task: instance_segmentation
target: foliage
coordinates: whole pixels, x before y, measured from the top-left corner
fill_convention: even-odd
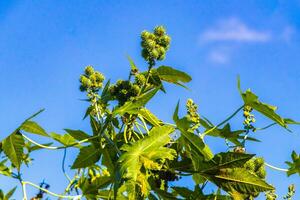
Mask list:
[[[264,191],[267,200],[276,199],[275,188],[266,181],[266,174],[265,165],[273,167],[266,163],[263,158],[245,151],[246,142],[257,142],[254,132],[263,130],[277,124],[288,130],[288,125],[298,123],[291,119],[281,117],[276,111],[276,107],[260,101],[257,95],[249,90],[243,92],[238,79],[238,89],[242,97],[243,105],[222,122],[216,125],[199,114],[197,105],[191,98],[186,101],[186,115],[179,117],[180,103],[178,103],[173,114],[174,124],[162,120],[145,107],[159,91],[166,93],[164,84],[169,83],[187,88],[185,84],[191,81],[191,77],[186,73],[169,66],[158,66],[157,62],[165,58],[171,40],[163,26],[157,26],[153,32],[143,31],[141,35],[142,56],[148,64],[148,70],[141,71],[129,56],[130,69],[128,80],[118,80],[115,84],[105,80],[104,75],[96,70],[91,66],[87,66],[80,78],[80,90],[86,94],[89,105],[83,119],[88,119],[91,130],[89,134],[81,130],[65,129],[65,134],[48,133],[36,122],[32,120],[40,111],[27,119],[12,133],[0,142],[0,152],[3,156],[0,165],[0,174],[17,179],[21,184],[25,200],[27,199],[26,185],[38,188],[38,195],[32,199],[41,199],[47,194],[60,198],[75,199],[83,198],[90,199],[147,199],[151,200],[162,199],[230,199],[239,200],[256,198]],[[29,165],[32,161],[31,153],[40,149],[57,150],[64,149],[63,171],[69,181],[64,194],[57,194],[49,191],[49,185],[43,182],[39,185],[23,180],[21,172],[23,164]],[[64,165],[67,147],[78,149],[79,153],[71,167],[75,174],[71,179],[65,172]],[[225,141],[229,151],[214,153],[204,140],[209,137],[216,137]],[[287,175],[300,174],[300,156],[292,152],[292,162],[286,162],[288,166]],[[256,128],[254,110],[270,119],[273,123],[263,128]],[[231,130],[230,120],[238,114],[243,109],[243,120],[240,130]],[[52,140],[51,143],[39,144],[30,138],[30,133],[48,140]],[[183,186],[179,180],[184,177],[189,177],[193,179],[194,185]],[[0,199],[10,199],[16,188],[5,194],[0,189]],[[213,183],[215,191],[207,194],[204,190],[208,182]],[[290,186],[286,199],[291,199],[295,192],[295,188]],[[53,141],[62,146],[52,146]]]

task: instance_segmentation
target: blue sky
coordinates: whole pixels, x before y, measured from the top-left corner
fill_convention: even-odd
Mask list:
[[[242,104],[236,86],[236,76],[240,74],[243,88],[251,88],[263,101],[279,106],[278,112],[285,117],[292,117],[296,120],[300,120],[300,95],[299,91],[300,75],[300,1],[292,0],[250,0],[246,1],[234,0],[213,1],[209,0],[169,1],[69,1],[65,0],[57,1],[12,1],[0,1],[0,89],[2,96],[0,103],[0,139],[11,133],[25,118],[41,108],[47,108],[37,119],[48,131],[63,133],[63,128],[82,129],[88,131],[88,121],[81,121],[87,105],[79,100],[85,96],[78,89],[78,78],[85,65],[92,65],[114,81],[120,78],[126,78],[129,67],[125,55],[130,55],[141,69],[146,69],[146,65],[140,56],[139,35],[141,31],[162,24],[167,28],[172,40],[171,47],[167,55],[167,59],[161,63],[186,71],[193,76],[193,81],[188,85],[191,91],[167,85],[168,93],[159,95],[149,106],[160,118],[170,121],[172,113],[179,98],[184,102],[189,96],[199,104],[199,112],[217,124]],[[300,153],[300,127],[292,127],[294,133],[289,133],[278,126],[254,135],[263,142],[247,145],[247,151],[265,156],[267,162],[279,167],[286,167],[284,161],[289,160],[291,151],[295,149]],[[24,179],[37,183],[45,179],[51,186],[52,191],[60,193],[67,183],[61,171],[60,164],[63,153],[45,150],[32,154],[35,161],[29,169],[24,167]],[[293,183],[300,189],[300,177],[294,176],[287,178],[285,174],[275,171],[268,170],[268,180],[278,188],[277,193],[281,196],[286,193],[288,184]],[[226,149],[222,141],[207,139],[208,143],[213,145],[214,153]],[[18,183],[0,176],[0,187],[7,190]],[[76,156],[77,151],[68,151],[67,163],[71,164]],[[257,126],[264,126],[270,122],[258,116]],[[234,120],[233,129],[239,129],[242,118]],[[21,199],[19,189],[16,198]],[[295,199],[300,197],[299,191]],[[36,192],[29,189],[29,193]],[[40,142],[45,141],[37,138]]]

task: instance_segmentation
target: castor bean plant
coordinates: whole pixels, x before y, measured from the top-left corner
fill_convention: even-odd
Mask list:
[[[230,199],[239,200],[250,200],[260,197],[270,200],[277,199],[276,190],[272,184],[267,181],[266,166],[288,175],[300,175],[300,155],[293,151],[285,169],[275,167],[267,163],[259,152],[247,152],[246,144],[250,142],[257,142],[256,133],[277,125],[290,132],[290,125],[299,125],[299,123],[289,118],[283,118],[277,112],[276,107],[262,102],[250,89],[243,91],[238,77],[238,90],[241,96],[241,106],[221,122],[215,124],[200,114],[198,110],[198,105],[191,99],[187,99],[186,103],[178,102],[172,114],[173,121],[163,121],[146,107],[157,93],[166,93],[165,84],[172,84],[187,89],[186,83],[192,80],[191,76],[184,72],[169,66],[159,65],[160,61],[165,59],[171,43],[171,38],[163,26],[156,26],[153,31],[142,31],[141,36],[141,55],[144,59],[147,67],[136,66],[132,59],[128,57],[130,69],[128,76],[113,83],[100,72],[98,67],[88,66],[83,69],[79,79],[79,88],[89,105],[83,117],[91,127],[91,133],[75,129],[65,129],[65,134],[48,133],[33,119],[44,110],[41,110],[29,117],[4,139],[0,143],[0,174],[16,180],[23,192],[23,199],[42,199],[50,196],[60,199],[112,199],[121,200],[126,199],[133,200],[184,199],[195,200],[199,199],[216,200]],[[24,180],[20,170],[22,165],[30,166],[33,161],[31,156],[36,151],[64,151],[64,163],[67,148],[77,148],[79,152],[71,167],[74,172],[74,176],[69,176],[63,171],[68,181],[63,194],[52,191],[46,180],[41,183],[33,183],[28,180]],[[216,137],[223,141],[227,148],[227,152],[215,152],[213,146],[208,146],[206,142],[211,137]],[[255,115],[262,115],[270,120],[271,124],[260,128],[255,119]],[[7,200],[12,198],[16,188],[9,191],[0,191],[0,199]],[[230,123],[233,117],[240,117],[240,129],[232,131]],[[284,199],[292,199],[296,190],[294,185],[287,186],[288,192]],[[36,188],[36,196],[29,197],[25,190],[29,187]],[[31,134],[35,134],[41,137],[46,143],[41,144],[32,139]],[[178,113],[180,109],[185,111],[183,116]],[[191,182],[187,185],[182,184],[182,180]],[[60,145],[52,146],[54,141]]]

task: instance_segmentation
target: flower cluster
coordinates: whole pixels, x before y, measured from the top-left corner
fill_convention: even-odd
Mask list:
[[[286,194],[283,198],[288,200],[292,200],[292,198],[294,195],[296,191],[295,189],[295,185],[294,184],[290,184],[292,185],[289,185],[288,190],[287,196]]]
[[[190,129],[194,130],[197,129],[200,125],[200,117],[198,113],[198,107],[194,102],[192,99],[188,99],[186,103],[187,112],[187,116],[186,116],[189,122],[190,121],[193,125],[194,126]]]
[[[96,92],[103,87],[103,82],[105,78],[103,74],[97,71],[96,72],[92,66],[88,66],[85,68],[84,75],[83,73],[80,77],[80,90],[83,91],[92,92]]]
[[[165,57],[166,52],[169,48],[170,43],[171,39],[166,33],[165,27],[161,26],[156,26],[153,33],[147,31],[143,31],[141,34],[141,38],[142,40],[141,45],[143,49],[142,50],[142,56],[145,60],[153,63],[156,60],[163,60]]]
[[[252,107],[245,105],[247,106],[244,106],[243,110],[244,110],[243,114],[244,118],[245,118],[243,123],[245,127],[245,129],[255,131],[255,126],[254,128],[253,123],[255,123],[255,119],[253,114],[251,114],[252,110],[253,110]]]
[[[140,90],[140,88],[137,84],[133,84],[129,81],[122,80],[118,80],[116,84],[111,86],[109,90],[110,90],[110,93],[113,99],[118,100],[120,106],[121,105],[122,105],[127,101],[137,96]]]

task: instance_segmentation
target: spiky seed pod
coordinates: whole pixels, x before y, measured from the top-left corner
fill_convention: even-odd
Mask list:
[[[154,33],[151,33],[147,31],[143,31],[141,34],[141,38],[142,40],[141,45],[143,49],[142,50],[142,56],[143,58],[153,64],[155,60],[163,60],[165,57],[167,49],[168,50],[170,42],[170,37],[166,35],[166,31],[163,26],[158,26],[154,29]]]
[[[85,69],[84,74],[80,76],[80,90],[83,91],[87,91],[89,96],[92,93],[96,92],[103,87],[103,82],[105,78],[103,74],[97,71],[96,72],[92,66],[87,66]]]
[[[163,26],[156,26],[154,29],[154,34],[157,36],[162,36],[166,34],[166,30],[165,29]]]
[[[89,76],[93,74],[94,72],[94,68],[92,66],[88,66],[86,67],[84,73],[85,71],[85,75]]]
[[[118,80],[116,84],[112,86],[111,86],[109,90],[113,98],[118,101],[120,105],[122,105],[127,101],[133,97],[135,97],[138,95],[140,88],[137,84],[132,84],[130,81]]]
[[[81,82],[80,89],[81,91],[85,91],[89,88],[90,88],[92,84],[89,78],[88,79],[85,75],[81,75],[80,78],[80,84]]]

